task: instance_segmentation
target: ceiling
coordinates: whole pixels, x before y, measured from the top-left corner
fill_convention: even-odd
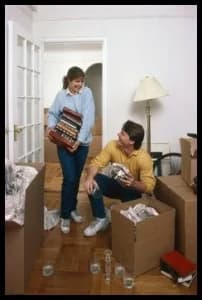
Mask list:
[[[128,19],[138,17],[153,17],[159,16],[163,17],[170,16],[182,16],[193,17],[197,15],[197,5],[31,5],[30,7],[34,13],[33,17],[35,21],[54,20],[67,20],[90,19],[122,19],[124,18]]]

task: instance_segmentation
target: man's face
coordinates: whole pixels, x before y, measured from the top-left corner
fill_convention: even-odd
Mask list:
[[[118,140],[120,145],[125,147],[131,144],[131,141],[128,134],[123,130],[122,130],[117,134],[118,136]]]

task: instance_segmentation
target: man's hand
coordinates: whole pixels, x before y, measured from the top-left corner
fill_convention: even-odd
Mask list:
[[[134,187],[135,178],[134,178],[132,174],[128,173],[125,177],[120,179],[121,182],[127,187]]]
[[[84,183],[84,187],[88,194],[90,194],[94,193],[95,190],[98,186],[96,182],[93,178],[87,178],[87,179]]]
[[[145,183],[142,182],[135,179],[132,174],[129,173],[124,179],[121,179],[121,184],[122,182],[124,186],[127,187],[133,188],[142,193],[145,193],[146,189],[146,187]]]

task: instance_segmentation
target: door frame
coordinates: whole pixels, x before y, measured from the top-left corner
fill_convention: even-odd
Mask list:
[[[102,133],[103,131],[102,138],[102,145],[104,145],[106,141],[105,140],[107,129],[106,122],[107,102],[107,90],[106,86],[107,80],[107,39],[104,37],[88,37],[84,38],[82,37],[78,37],[76,38],[54,38],[48,39],[50,38],[44,39],[42,40],[43,48],[45,48],[44,45],[46,43],[59,43],[59,42],[68,44],[69,43],[76,42],[80,42],[84,44],[87,43],[99,42],[102,46],[102,96]]]

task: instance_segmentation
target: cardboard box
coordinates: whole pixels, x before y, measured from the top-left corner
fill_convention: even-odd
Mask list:
[[[97,116],[95,120],[95,123],[92,130],[92,134],[95,135],[102,135],[102,118],[99,116]]]
[[[57,152],[57,148],[56,144],[52,143],[47,136],[46,138],[45,136],[44,141],[44,156],[45,162],[58,163],[59,163],[58,155]]]
[[[57,149],[56,144],[55,144],[51,142],[50,141],[48,137],[45,137],[44,140],[44,150],[45,156],[44,154],[45,160],[45,162],[59,163],[59,161],[57,153]],[[93,138],[92,142],[89,147],[89,150],[88,157],[93,158],[101,151],[102,147],[102,136],[93,136]]]
[[[172,176],[167,176],[157,177],[157,180],[154,192],[155,196],[160,199],[165,203],[175,208],[176,210],[175,245],[175,249],[180,252],[193,262],[196,263],[197,259],[197,197],[194,193],[192,189],[186,184],[180,175],[174,175]]]
[[[166,252],[172,251],[174,248],[175,230],[174,232],[175,224],[175,209],[167,205],[162,202],[150,197],[149,199],[143,198],[115,205],[111,208],[112,224],[112,254],[120,263],[124,265],[127,270],[133,271],[136,276],[160,265],[160,256]],[[143,203],[154,208],[159,212],[158,216],[151,217],[139,222],[135,226],[134,223],[121,214],[120,215],[120,210],[125,210],[130,206],[134,207],[137,203]]]
[[[21,226],[14,222],[10,221],[5,223],[5,294],[23,294],[27,285],[32,268],[39,252],[41,243],[43,238],[44,218],[44,185],[45,165],[42,163],[36,163],[27,165],[35,167],[38,171],[38,173],[32,181],[26,190],[25,209],[24,222],[24,226]]]
[[[89,147],[89,151],[88,156],[94,158],[102,149],[102,136],[100,135],[95,136],[97,135],[93,136],[93,139]]]
[[[181,168],[181,175],[184,181],[190,186],[193,182],[194,177],[198,176],[197,175],[197,140],[192,138],[181,138],[180,141],[182,157]]]

